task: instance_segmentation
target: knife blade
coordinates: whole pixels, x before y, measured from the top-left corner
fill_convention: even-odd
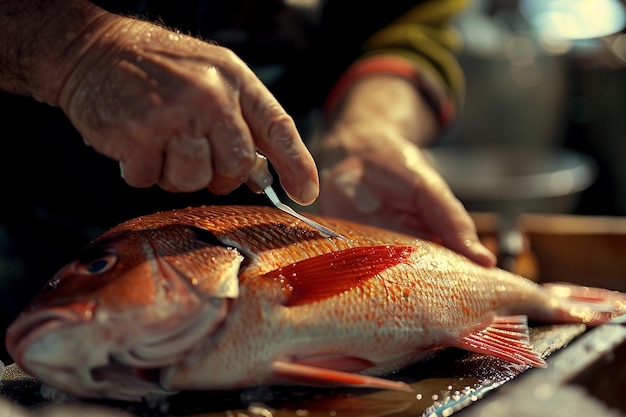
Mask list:
[[[257,152],[256,161],[245,184],[254,192],[259,194],[264,193],[273,205],[280,210],[298,219],[314,228],[321,234],[326,237],[335,237],[345,239],[344,236],[298,213],[286,204],[282,203],[272,187],[273,177],[269,171],[267,158],[263,155]]]

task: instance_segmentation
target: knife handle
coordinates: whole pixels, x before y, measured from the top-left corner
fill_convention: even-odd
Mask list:
[[[252,191],[259,194],[264,192],[266,188],[271,186],[273,182],[273,178],[269,171],[267,158],[263,155],[257,152],[256,155],[256,160],[245,183]]]

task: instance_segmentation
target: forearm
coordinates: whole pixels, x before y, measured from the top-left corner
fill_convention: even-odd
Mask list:
[[[80,51],[89,45],[91,28],[98,19],[105,15],[105,11],[84,0],[0,0],[0,35],[4,40],[0,45],[0,89],[14,93],[32,96],[36,99],[57,106],[61,89],[68,75],[80,59]]]
[[[362,78],[354,83],[333,111],[331,126],[338,123],[344,125],[355,124],[370,125],[375,123],[379,129],[383,129],[400,136],[420,147],[431,143],[440,135],[440,129],[435,110],[421,92],[410,80],[391,74],[380,74]]]
[[[427,146],[439,138],[441,129],[436,111],[411,80],[392,74],[374,74],[357,80],[337,99],[332,109],[326,111],[326,122],[322,131],[310,143],[310,147],[321,170],[334,166],[350,156],[367,160],[374,159],[387,160],[393,165],[401,163],[412,150]]]

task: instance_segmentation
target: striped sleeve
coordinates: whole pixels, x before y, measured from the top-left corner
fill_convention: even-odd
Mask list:
[[[343,73],[331,89],[324,105],[325,112],[330,113],[353,83],[359,78],[378,73],[390,73],[405,77],[413,82],[432,106],[437,115],[441,127],[445,129],[455,120],[464,98],[464,82],[463,73],[455,55],[461,47],[461,40],[452,25],[452,19],[466,7],[467,0],[428,0],[420,3],[365,40],[358,57]]]

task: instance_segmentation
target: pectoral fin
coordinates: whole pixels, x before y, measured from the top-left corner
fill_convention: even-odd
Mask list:
[[[282,361],[275,361],[273,364],[273,377],[280,381],[287,381],[291,383],[298,383],[306,385],[333,386],[351,386],[382,389],[406,391],[411,391],[410,386],[404,382],[389,380],[381,378],[336,370],[298,363]]]
[[[284,304],[288,306],[297,306],[317,301],[337,295],[347,291],[387,269],[405,261],[416,248],[409,245],[377,245],[375,246],[351,248],[320,255],[297,262],[268,273],[265,277],[281,284],[285,296]]]
[[[527,317],[522,315],[516,316],[498,316],[486,327],[478,331],[470,333],[460,338],[458,347],[474,352],[481,353],[496,357],[514,363],[522,365],[530,365],[536,367],[545,367],[546,363],[540,355],[533,351],[529,341],[529,331],[527,323]]]

